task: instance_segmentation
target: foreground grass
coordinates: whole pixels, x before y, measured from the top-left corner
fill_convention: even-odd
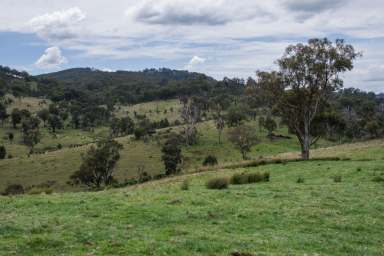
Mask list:
[[[246,252],[261,255],[383,255],[384,219],[382,215],[384,208],[384,183],[371,181],[373,177],[384,174],[384,160],[361,161],[352,160],[327,162],[321,161],[269,165],[246,169],[229,170],[196,174],[148,183],[140,186],[94,193],[75,193],[14,197],[0,197],[0,255],[227,255],[235,251]],[[266,183],[232,186],[227,190],[218,191],[206,189],[205,184],[210,178],[228,176],[234,173],[244,171],[254,172],[267,171],[271,173],[271,181]],[[190,182],[189,190],[182,191],[179,186],[186,177]],[[334,182],[334,176],[341,176],[342,182]],[[297,183],[298,176],[303,179],[305,183]]]

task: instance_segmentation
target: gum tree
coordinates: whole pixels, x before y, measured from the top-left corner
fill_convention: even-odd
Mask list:
[[[339,75],[353,69],[353,61],[361,54],[355,51],[353,45],[345,44],[343,40],[338,40],[334,43],[326,39],[310,39],[307,44],[298,44],[287,47],[283,56],[277,62],[279,68],[279,72],[265,73],[267,72],[258,72],[259,86],[264,87],[266,94],[273,103],[274,109],[283,119],[290,129],[297,137],[301,145],[302,159],[309,159],[311,145],[318,139],[311,132],[313,122],[332,93],[342,87],[343,82]]]

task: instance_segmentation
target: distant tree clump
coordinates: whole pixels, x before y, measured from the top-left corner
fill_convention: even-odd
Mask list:
[[[254,130],[251,126],[242,125],[231,129],[228,133],[230,142],[231,142],[239,149],[244,160],[248,158],[248,154],[251,150],[252,147],[258,143],[258,140]]]
[[[166,172],[166,175],[170,175],[175,174],[179,171],[178,167],[179,165],[182,161],[182,156],[180,147],[180,143],[179,139],[175,136],[172,136],[166,140],[162,148],[162,160],[164,164]]]
[[[91,146],[86,154],[82,155],[82,163],[79,170],[77,171],[70,177],[74,184],[83,184],[91,188],[97,189],[101,187],[111,185],[115,181],[113,176],[115,169],[117,163],[120,158],[120,154],[119,151],[124,147],[117,142],[113,140],[104,141],[98,142],[96,146]]]

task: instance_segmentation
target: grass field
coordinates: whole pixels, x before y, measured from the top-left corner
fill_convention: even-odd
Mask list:
[[[146,115],[149,120],[155,121],[159,121],[163,119],[167,118],[169,122],[173,122],[178,119],[179,119],[180,113],[182,106],[178,100],[175,99],[173,100],[155,101],[137,104],[129,106],[118,106],[115,112],[116,116],[120,117],[129,116],[134,119],[134,112],[135,112],[141,115]]]
[[[230,169],[180,176],[126,188],[88,193],[70,193],[46,195],[11,197],[0,197],[0,255],[229,255],[235,251],[255,255],[383,255],[384,221],[382,214],[384,210],[384,182],[374,182],[374,177],[384,177],[384,141],[375,141],[314,150],[314,156],[333,156],[337,154],[351,158],[343,161],[315,161],[268,165],[244,169]],[[267,172],[272,176],[270,182],[244,185],[232,185],[226,190],[209,190],[204,186],[211,177],[225,177],[242,172]],[[187,178],[190,183],[189,190],[182,191],[179,184]],[[284,157],[290,157],[296,153],[285,153]],[[299,176],[304,183],[296,183]],[[335,182],[337,175],[340,182]]]
[[[70,175],[79,168],[81,161],[81,154],[85,152],[89,145],[76,148],[67,148],[71,144],[79,144],[92,142],[108,130],[100,129],[93,133],[68,129],[61,132],[55,137],[46,132],[41,143],[36,146],[37,150],[51,147],[56,149],[58,144],[63,145],[63,149],[27,157],[28,148],[17,143],[6,144],[8,151],[15,157],[11,159],[0,160],[0,191],[4,190],[7,185],[17,183],[27,186],[37,185],[49,181],[56,181],[52,188],[58,191],[73,191],[79,189],[67,184]],[[147,142],[137,141],[128,136],[116,139],[125,146],[121,153],[121,159],[118,164],[116,172],[116,177],[120,182],[135,177],[139,166],[144,166],[145,171],[152,175],[160,174],[165,170],[161,161],[161,146],[155,138],[151,139]],[[212,121],[208,121],[200,124],[198,128],[200,135],[198,144],[191,147],[182,147],[183,161],[182,168],[184,172],[193,172],[202,165],[203,160],[208,154],[216,155],[220,164],[241,161],[241,154],[226,138],[224,130],[222,143],[219,145],[217,132]],[[255,128],[262,142],[251,149],[250,157],[255,159],[271,155],[299,150],[296,139],[270,141],[266,136],[266,131],[260,131],[256,123],[251,123]],[[284,135],[288,132],[283,128],[278,131]],[[327,146],[328,142],[321,142],[320,146]],[[177,127],[172,129],[176,131],[182,128]]]

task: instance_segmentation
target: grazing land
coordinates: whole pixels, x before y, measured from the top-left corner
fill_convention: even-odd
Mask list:
[[[29,195],[17,197],[0,197],[0,255],[225,255],[236,252],[257,255],[280,255],[284,254],[301,255],[381,255],[384,250],[383,244],[384,206],[384,182],[378,182],[376,177],[384,177],[383,141],[375,141],[316,150],[315,156],[334,156],[335,152],[343,152],[338,154],[351,160],[294,162],[283,164],[274,164],[247,168],[218,170],[175,177],[120,189],[86,193],[82,192],[46,195]],[[204,184],[212,177],[227,177],[240,172],[270,172],[270,182],[241,185],[231,185],[225,190],[208,190]],[[181,190],[180,185],[186,178],[189,182],[189,190]],[[339,183],[335,177],[342,177]]]

